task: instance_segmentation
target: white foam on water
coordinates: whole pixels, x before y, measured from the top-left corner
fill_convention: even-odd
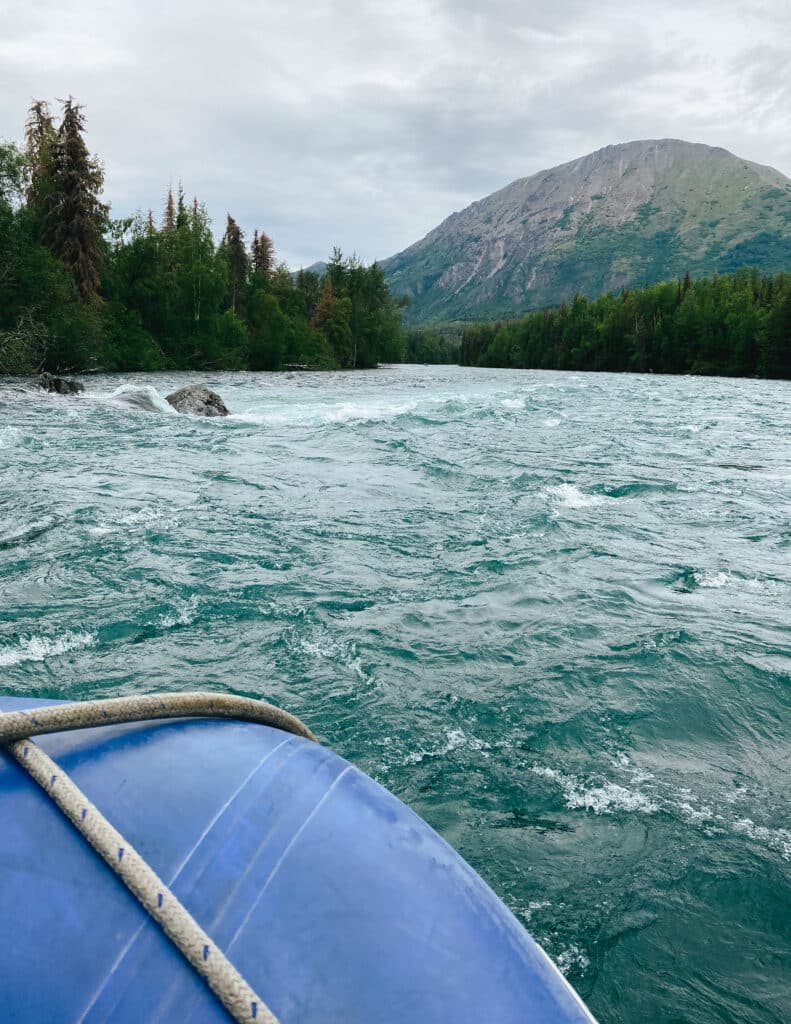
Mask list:
[[[729,585],[735,582],[735,578],[728,572],[721,571],[717,572],[695,570],[693,574],[695,581],[700,588],[709,589],[720,589]]]
[[[501,404],[504,408],[511,409],[525,409],[525,404],[524,399],[516,398],[514,399],[503,399]]]
[[[108,396],[108,400],[115,404],[142,411],[179,415],[177,412],[153,386],[145,385],[123,384]]]
[[[293,425],[299,422],[292,416],[276,413],[260,413],[251,410],[232,413],[227,417],[223,418],[232,421],[247,423],[254,425],[271,426],[276,426]]]
[[[371,682],[371,676],[363,667],[361,658],[357,650],[357,645],[352,641],[341,641],[333,639],[329,635],[320,633],[311,638],[301,637],[298,642],[298,650],[312,658],[341,664],[347,668],[362,681]]]
[[[588,789],[569,787],[565,790],[567,806],[571,808],[582,807],[597,814],[609,813],[620,810],[652,813],[658,810],[658,806],[646,796],[638,791],[633,791],[616,783],[608,782],[601,786]]]
[[[555,427],[559,426],[562,422],[560,418],[556,417],[551,417],[544,420],[543,422],[545,427]]]
[[[199,602],[196,595],[192,595],[188,601],[178,602],[176,608],[171,612],[161,615],[158,621],[160,626],[165,629],[169,629],[178,626],[182,626],[191,625],[195,620],[199,607]]]
[[[587,493],[580,490],[576,485],[564,483],[559,485],[550,486],[545,489],[545,495],[551,499],[555,500],[565,507],[574,508],[592,507],[603,504],[605,500],[602,496]]]
[[[786,861],[791,861],[791,830],[780,828],[774,829],[755,824],[753,820],[748,818],[743,818],[734,822],[732,828],[737,832],[745,835],[757,842],[779,853]]]
[[[783,581],[767,579],[754,578],[741,581],[747,589],[764,594],[778,595],[788,590],[789,584]]]
[[[89,533],[94,536],[104,536],[116,532],[117,527],[110,526],[103,523],[88,528]]]
[[[570,809],[583,809],[592,811],[597,814],[610,814],[618,811],[635,812],[650,814],[659,810],[659,806],[646,795],[638,790],[628,788],[613,782],[606,782],[602,785],[588,786],[582,783],[574,776],[568,776],[554,769],[535,765],[531,770],[536,774],[556,782],[563,790],[566,806]]]
[[[125,530],[142,528],[146,529],[155,525],[169,527],[175,525],[175,519],[168,519],[166,512],[151,506],[145,506],[139,509],[133,510],[122,513],[113,520],[102,519],[96,524],[88,528],[89,533],[95,536],[103,536]]]
[[[339,646],[333,643],[322,643],[316,640],[309,640],[304,638],[299,641],[299,646],[303,652],[312,657],[331,658],[335,655]]]
[[[609,815],[620,811],[650,814],[663,810],[667,813],[676,813],[689,825],[711,838],[721,837],[729,831],[745,836],[760,846],[765,853],[778,854],[785,860],[791,862],[791,829],[783,827],[770,827],[758,824],[733,805],[749,800],[750,794],[743,788],[726,790],[718,795],[712,794],[702,798],[686,787],[665,786],[658,793],[656,783],[650,796],[636,787],[641,781],[655,778],[652,774],[634,768],[625,754],[617,754],[611,762],[614,767],[630,771],[632,777],[628,786],[609,781],[597,786],[581,782],[577,777],[549,767],[536,765],[531,768],[532,772],[557,784],[562,790],[567,808],[588,810],[598,815]]]
[[[736,575],[729,571],[694,570],[693,577],[698,587],[702,589],[711,589],[738,588],[766,594],[778,594],[784,591],[788,586],[781,581],[768,579],[762,579],[758,577],[747,578]]]
[[[296,618],[304,619],[308,615],[308,610],[307,606],[299,602],[284,600],[271,600],[259,603],[257,606],[263,616],[268,617],[291,619]]]
[[[228,419],[250,423],[255,425],[278,426],[312,426],[386,421],[415,411],[418,405],[415,401],[398,403],[340,403],[331,406],[297,405],[286,410],[278,411],[257,412],[252,410],[231,414]]]
[[[475,751],[488,751],[489,745],[474,735],[469,735],[459,728],[446,731],[447,744],[439,753],[444,755],[453,751],[461,747],[465,747]]]
[[[344,403],[339,407],[328,410],[324,415],[324,421],[328,423],[363,422],[385,420],[390,419],[413,412],[417,407],[417,403],[413,401],[399,404],[367,404],[357,405],[353,403]]]
[[[715,815],[712,808],[705,806],[698,809],[694,807],[688,801],[677,804],[678,809],[688,821],[696,824],[720,819],[720,816]]]
[[[408,765],[419,764],[426,758],[443,757],[460,748],[466,748],[473,751],[480,752],[482,757],[489,757],[490,745],[474,735],[470,735],[460,728],[447,730],[445,734],[446,739],[445,743],[433,748],[413,751],[406,755],[403,763]]]
[[[6,426],[0,430],[0,449],[13,447],[17,445],[21,436],[21,432],[19,428],[11,426]]]
[[[669,795],[667,802],[669,806],[676,809],[688,823],[695,825],[711,825],[716,822],[725,822],[723,816],[715,811],[708,803],[696,806],[700,798],[690,789],[686,787],[680,787]]]
[[[124,513],[119,517],[118,521],[119,525],[128,526],[147,526],[152,524],[161,522],[165,515],[163,511],[150,506],[144,506],[142,508]]]
[[[572,944],[558,954],[555,958],[555,962],[558,968],[564,976],[573,971],[582,974],[590,965],[590,961],[586,954],[576,945]]]
[[[526,924],[530,925],[532,921],[534,913],[552,906],[551,901],[529,901],[527,906],[515,904],[511,898],[506,897],[506,901],[514,914],[523,920]]]
[[[53,639],[35,636],[20,640],[17,646],[0,648],[0,667],[8,667],[27,662],[41,662],[60,655],[92,646],[97,642],[97,637],[93,634],[82,632],[72,632]]]

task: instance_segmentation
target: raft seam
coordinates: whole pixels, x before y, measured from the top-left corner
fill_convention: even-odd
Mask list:
[[[265,892],[285,860],[308,826],[321,808],[331,795],[344,776],[353,769],[353,765],[347,765],[336,777],[316,804],[296,832],[281,854],[260,890],[256,899],[226,947],[228,953],[235,943],[254,912],[260,903]]]
[[[221,817],[245,788],[267,760],[285,745],[291,743],[291,738],[287,737],[264,756],[248,775],[233,794],[214,816],[186,857],[182,861],[168,882],[170,889],[177,882],[182,872],[187,866],[195,853]],[[151,920],[148,916],[137,928],[126,945],[122,950],[105,979],[80,1017],[76,1019],[75,1024],[83,1024],[107,987],[118,971]]]

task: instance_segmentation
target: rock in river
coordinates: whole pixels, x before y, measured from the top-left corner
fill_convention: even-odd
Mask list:
[[[189,385],[165,397],[167,402],[180,413],[211,417],[218,416],[228,416],[229,412],[220,396],[203,385]]]
[[[39,377],[37,382],[40,387],[49,392],[63,395],[76,394],[84,391],[84,387],[80,382],[72,380],[68,380],[54,376],[48,372],[44,372]]]

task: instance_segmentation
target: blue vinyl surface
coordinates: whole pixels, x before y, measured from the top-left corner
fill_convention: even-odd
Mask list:
[[[328,749],[267,727],[225,721],[183,720],[102,728],[42,737],[38,740],[169,885],[284,1024],[401,1024],[405,1021],[504,1024],[583,1022],[591,1019],[569,986],[517,921],[474,871],[424,822],[386,790]],[[0,981],[0,1018],[5,1022],[226,1022],[227,1016],[212,994],[118,880],[31,779],[6,755],[0,753],[0,927],[4,936]],[[43,703],[0,697],[2,712]]]

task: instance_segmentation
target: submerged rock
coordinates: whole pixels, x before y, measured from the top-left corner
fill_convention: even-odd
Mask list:
[[[81,393],[85,390],[83,384],[77,381],[56,377],[47,372],[43,372],[39,377],[37,382],[40,387],[48,392],[65,395]]]
[[[220,396],[203,385],[189,385],[165,397],[167,402],[180,413],[211,417],[229,415],[229,411]]]

